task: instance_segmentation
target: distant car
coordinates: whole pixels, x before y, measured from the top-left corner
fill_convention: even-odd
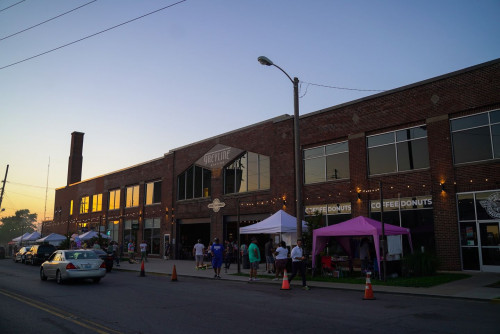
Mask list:
[[[114,259],[112,254],[108,253],[103,250],[99,249],[92,249],[98,256],[100,258],[103,260],[106,266],[106,270],[107,272],[111,272],[113,265]]]
[[[46,280],[49,278],[55,278],[57,283],[60,284],[67,280],[88,279],[92,279],[94,283],[98,283],[106,274],[106,267],[104,261],[100,259],[94,251],[90,250],[58,250],[51,255],[48,260],[43,263],[40,268],[40,276],[41,280]]]
[[[43,244],[39,245],[33,245],[29,251],[25,254],[25,264],[29,264],[33,265],[40,264],[47,260],[54,251],[56,251],[56,247],[52,245],[48,244]]]
[[[25,254],[30,250],[31,246],[24,246],[26,247],[22,247],[13,257],[14,262],[18,262],[25,263]]]

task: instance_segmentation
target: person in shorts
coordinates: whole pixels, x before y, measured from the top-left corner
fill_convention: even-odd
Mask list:
[[[203,263],[204,251],[205,247],[204,244],[201,243],[201,239],[198,239],[196,244],[194,245],[193,250],[193,255],[195,256],[196,264],[196,269],[203,267]]]
[[[220,279],[220,272],[223,261],[224,250],[224,246],[221,244],[219,244],[219,239],[214,237],[214,241],[210,249],[212,257],[212,266],[214,270],[215,273],[214,278],[216,279]]]
[[[257,271],[259,267],[260,260],[261,260],[260,256],[260,252],[259,248],[257,244],[257,240],[254,236],[250,245],[248,249],[250,265],[250,276],[249,281],[258,281],[257,275]]]
[[[283,241],[281,241],[280,246],[276,249],[275,253],[276,257],[275,265],[276,269],[275,276],[274,280],[279,280],[279,275],[284,275],[284,271],[285,271],[288,259],[288,250],[286,247],[286,243]]]

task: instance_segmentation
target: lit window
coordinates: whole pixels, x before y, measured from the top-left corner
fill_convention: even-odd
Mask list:
[[[98,195],[93,195],[92,202],[92,212],[95,212],[102,211],[102,194],[96,194]]]
[[[126,188],[126,207],[135,207],[139,205],[139,187],[140,186],[136,185],[135,186],[131,186]]]
[[[80,209],[79,213],[81,214],[90,212],[89,211],[89,196],[85,196],[81,198],[80,205]]]
[[[161,188],[162,182],[160,181],[156,181],[154,182],[150,182],[145,184],[145,194],[146,192],[145,200],[145,204],[148,205],[159,203],[161,202]]]
[[[120,189],[115,189],[117,190],[111,190],[109,193],[109,210],[113,210],[121,208],[120,207]]]

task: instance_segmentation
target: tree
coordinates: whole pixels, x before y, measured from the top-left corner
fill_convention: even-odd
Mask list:
[[[5,217],[0,219],[1,223],[0,228],[0,244],[6,244],[14,238],[19,236],[27,232],[30,233],[34,232],[36,228],[37,213],[32,213],[27,209],[17,210],[14,216]]]

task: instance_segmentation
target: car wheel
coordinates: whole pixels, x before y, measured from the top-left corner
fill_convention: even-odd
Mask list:
[[[62,276],[60,271],[58,270],[56,273],[56,280],[57,284],[63,284],[63,281]]]
[[[98,278],[93,278],[93,282],[96,284],[98,284],[100,282],[101,278],[100,277]]]
[[[47,277],[44,273],[44,271],[43,266],[40,270],[40,278],[42,281],[46,281],[47,279]]]

